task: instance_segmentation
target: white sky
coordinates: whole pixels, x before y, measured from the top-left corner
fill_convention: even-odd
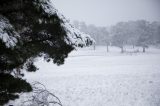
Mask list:
[[[94,24],[98,26],[107,26],[112,25],[120,21],[136,20],[140,19],[144,19],[150,21],[160,21],[160,0],[53,0],[53,2],[56,8],[63,14],[72,21],[74,20],[83,21],[87,23],[88,24]]]

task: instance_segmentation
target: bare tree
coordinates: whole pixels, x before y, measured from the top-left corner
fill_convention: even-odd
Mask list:
[[[59,98],[54,94],[47,90],[45,86],[39,82],[35,82],[32,84],[33,90],[33,91],[30,97],[28,98],[31,98],[27,100],[23,102],[22,102],[21,106],[56,106],[54,105],[62,106],[62,104]]]

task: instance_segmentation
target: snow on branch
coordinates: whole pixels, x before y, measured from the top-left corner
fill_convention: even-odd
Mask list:
[[[12,47],[14,47],[15,46],[17,42],[17,38],[19,37],[18,33],[14,30],[13,26],[9,23],[8,19],[7,19],[4,17],[0,15],[0,39],[4,44],[5,42],[5,46],[9,48]]]
[[[80,47],[92,45],[95,41],[90,37],[91,36],[80,31],[71,25],[68,19],[65,18],[64,15],[63,15],[55,8],[50,0],[46,1],[45,3],[43,2],[41,2],[41,6],[46,13],[51,16],[51,15],[55,15],[56,14],[62,21],[61,26],[65,29],[67,36],[65,39],[66,43],[74,46],[82,46]]]

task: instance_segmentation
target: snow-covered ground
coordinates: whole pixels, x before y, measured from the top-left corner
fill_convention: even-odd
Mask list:
[[[66,60],[65,64],[61,66],[57,66],[51,63],[47,63],[40,59],[36,63],[40,69],[35,73],[26,73],[26,79],[31,82],[38,81],[42,83],[52,92],[59,97],[62,102],[63,106],[160,106],[160,49],[150,48],[146,50],[146,53],[129,53],[121,54],[120,49],[116,48],[111,48],[109,53],[106,52],[106,47],[101,46],[96,48],[96,50],[92,50],[92,48],[86,48],[77,50],[72,52]]]

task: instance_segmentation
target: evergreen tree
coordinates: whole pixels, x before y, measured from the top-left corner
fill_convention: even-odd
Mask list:
[[[0,105],[2,105],[10,100],[13,100],[19,97],[16,93],[24,92],[28,92],[32,90],[31,85],[21,78],[22,75],[23,77],[22,68],[30,72],[35,72],[38,68],[34,64],[34,59],[37,57],[44,57],[46,61],[52,60],[55,64],[59,65],[64,63],[64,60],[68,55],[74,48],[76,46],[82,46],[80,47],[86,46],[92,44],[92,40],[89,35],[82,33],[73,27],[66,18],[57,11],[51,4],[50,0],[1,0],[0,3],[0,67]]]

